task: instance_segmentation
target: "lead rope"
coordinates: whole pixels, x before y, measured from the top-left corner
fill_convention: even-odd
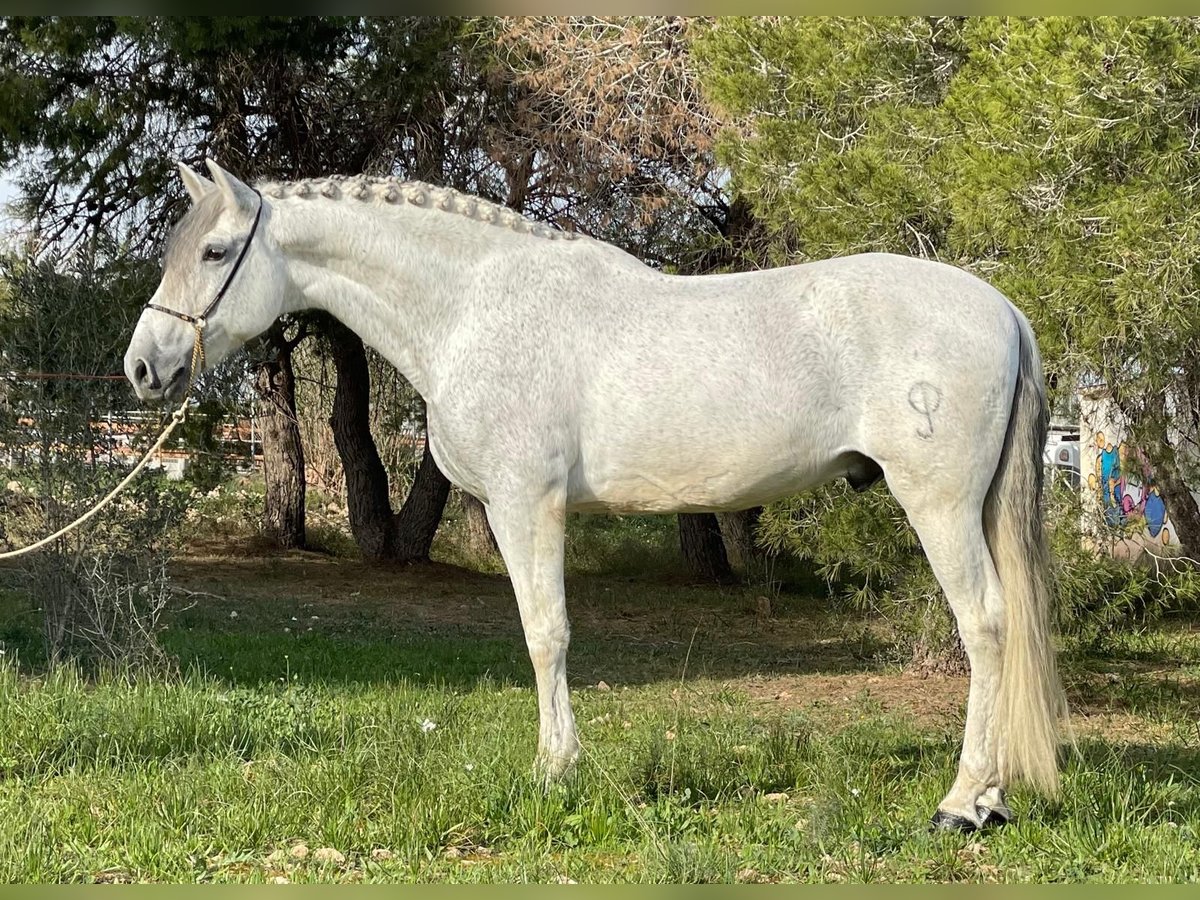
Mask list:
[[[197,374],[203,368],[204,352],[202,330],[205,324],[203,317],[192,322],[196,333],[187,385],[182,401],[171,417],[165,429],[136,465],[122,481],[85,513],[69,524],[50,535],[22,548],[0,553],[0,560],[16,558],[40,549],[74,530],[88,521],[101,511],[127,487],[165,443],[177,426],[185,420],[188,401]]]

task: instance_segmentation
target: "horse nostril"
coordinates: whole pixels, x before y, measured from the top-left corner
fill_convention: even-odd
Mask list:
[[[161,384],[156,372],[143,358],[138,358],[135,363],[134,374],[137,383],[146,388],[151,389],[159,389]]]

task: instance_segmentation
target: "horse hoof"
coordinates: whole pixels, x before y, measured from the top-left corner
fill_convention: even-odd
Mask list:
[[[988,809],[987,814],[983,822],[982,828],[987,829],[999,828],[1008,824],[1011,819],[994,810]]]
[[[964,834],[970,834],[976,832],[978,828],[974,821],[964,816],[943,811],[939,809],[931,819],[931,832],[948,831],[954,831]]]
[[[971,819],[956,814],[938,810],[931,820],[931,831],[956,831],[963,834],[970,834],[980,830],[988,830],[1006,825],[1010,821],[1005,816],[991,809],[987,809],[987,814],[980,827]]]

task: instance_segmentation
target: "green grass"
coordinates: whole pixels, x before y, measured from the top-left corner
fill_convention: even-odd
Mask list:
[[[576,711],[586,752],[573,779],[546,792],[532,775],[536,712],[531,673],[503,578],[442,571],[376,572],[348,562],[248,562],[240,570],[189,565],[184,582],[204,594],[195,608],[176,615],[164,637],[183,674],[155,679],[39,672],[12,659],[34,653],[36,613],[13,591],[0,603],[0,635],[7,657],[0,671],[0,881],[552,881],[596,882],[1193,880],[1200,876],[1200,770],[1196,680],[1200,677],[1200,637],[1184,622],[1126,636],[1067,664],[1082,736],[1058,802],[1015,791],[1016,824],[978,838],[928,833],[926,822],[953,778],[962,724],[906,714],[882,689],[897,676],[857,624],[824,614],[805,596],[777,596],[771,624],[747,625],[756,590],[712,590],[578,573],[569,584],[576,620],[571,669]],[[758,675],[784,679],[798,695],[811,686],[817,703],[775,703],[755,689]],[[846,698],[818,685],[832,673],[868,673],[880,686]],[[330,847],[345,857],[341,863],[314,861],[315,850]],[[1125,724],[1110,733],[1087,725],[1107,717]],[[311,851],[302,861],[288,855],[301,842]]]

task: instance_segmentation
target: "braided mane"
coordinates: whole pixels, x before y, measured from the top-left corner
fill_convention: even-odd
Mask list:
[[[423,182],[360,175],[356,176],[334,176],[290,182],[264,182],[259,185],[260,192],[269,197],[279,199],[293,197],[314,199],[321,198],[338,201],[347,200],[388,205],[406,204],[427,209],[456,213],[470,219],[553,240],[572,240],[578,237],[575,233],[563,231],[533,220],[498,204],[450,188],[434,186]]]

